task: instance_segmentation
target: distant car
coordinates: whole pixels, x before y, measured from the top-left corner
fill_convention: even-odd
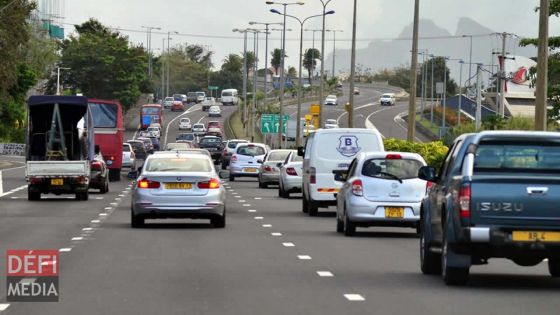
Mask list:
[[[259,188],[267,188],[269,184],[278,184],[279,181],[280,169],[287,157],[293,150],[271,150],[260,162],[261,164],[258,177],[259,179]]]
[[[147,128],[148,133],[149,133],[148,137],[151,136],[158,137],[158,139],[161,135],[161,129],[158,127],[153,127],[151,126]]]
[[[347,236],[352,236],[355,232],[357,227],[382,226],[390,226],[418,228],[421,204],[426,194],[427,188],[427,181],[418,178],[418,170],[427,164],[419,154],[400,152],[364,152],[357,155],[342,178],[336,180],[345,182],[337,195],[337,232],[343,233]]]
[[[145,149],[149,154],[153,153],[154,149],[154,147],[151,139],[147,137],[140,137],[136,139],[139,140],[143,142],[144,144]]]
[[[395,95],[394,93],[384,93],[386,94],[382,94],[379,101],[381,106],[385,106],[386,105],[391,106],[395,105],[396,102]]]
[[[325,100],[324,103],[324,105],[338,105],[338,100],[336,95],[328,95]]]
[[[197,123],[193,125],[192,128],[193,133],[194,133],[198,135],[204,135],[206,132],[206,128],[204,124],[202,123]]]
[[[195,92],[197,96],[197,103],[200,103],[204,101],[206,97],[206,96],[205,92],[201,91],[196,91],[198,92]]]
[[[234,139],[227,141],[225,145],[224,144],[222,163],[222,169],[226,169],[229,164],[231,156],[235,151],[238,144],[243,143],[248,143],[248,141],[247,140],[237,139]]]
[[[165,151],[180,150],[184,149],[188,149],[192,148],[192,144],[191,144],[187,142],[182,142],[180,143],[167,143],[165,149]]]
[[[184,111],[185,109],[185,107],[182,101],[180,101],[174,100],[171,107],[171,111]]]
[[[208,129],[213,128],[220,128],[221,130],[221,123],[218,121],[214,120],[207,122],[207,127]]]
[[[226,194],[210,158],[202,154],[184,153],[179,151],[166,154],[154,154],[147,159],[132,191],[131,226],[135,228],[144,226],[146,219],[175,218],[210,219],[211,224],[217,228],[224,228],[226,224],[226,210],[225,206]]]
[[[198,148],[205,149],[209,151],[213,160],[214,160],[215,164],[217,164],[221,163],[221,161],[223,153],[222,139],[220,137],[212,136],[206,136],[201,138],[198,144]]]
[[[147,137],[151,140],[154,151],[156,151],[160,150],[160,142],[158,137]]]
[[[300,192],[302,191],[302,177],[303,157],[299,156],[295,150],[289,154],[284,163],[280,169],[280,174],[278,196],[284,198],[289,198],[290,194]]]
[[[134,168],[135,162],[135,154],[132,147],[130,143],[123,143],[123,149],[122,166],[125,167]]]
[[[172,106],[172,102],[173,104],[174,98],[172,97],[166,97],[163,102],[163,107],[166,108],[171,108]]]
[[[197,100],[198,96],[196,92],[188,92],[187,95],[187,103],[197,103]]]
[[[339,127],[338,123],[336,119],[326,119],[324,124],[324,128],[327,129],[339,128]]]
[[[221,110],[219,106],[211,106],[208,111],[208,116],[211,117],[221,117]]]
[[[196,141],[196,135],[193,133],[181,133],[176,136],[176,140]]]
[[[145,148],[144,142],[139,140],[130,140],[126,142],[128,143],[132,146],[134,154],[136,159],[145,160],[148,154],[148,153]]]
[[[90,176],[89,189],[99,189],[102,194],[109,192],[109,169],[101,153],[97,152],[94,156],[90,166]]]
[[[184,104],[188,103],[187,102],[187,95],[183,94],[173,94],[173,99],[177,101],[181,101]]]
[[[341,82],[339,81],[337,82],[335,87],[338,89],[342,88],[343,86]]]
[[[230,159],[230,169],[229,180],[234,181],[236,177],[258,177],[261,162],[268,150],[266,145],[259,143],[244,143],[238,145],[235,152]]]
[[[334,129],[339,128],[339,125],[337,124],[325,124],[324,127],[324,129]]]
[[[190,130],[192,127],[190,118],[184,117],[180,119],[179,126],[179,130]]]
[[[201,102],[202,107],[202,111],[208,111],[210,107],[214,106],[216,105],[216,101],[214,97],[205,97]]]
[[[360,89],[358,87],[354,87],[353,94],[355,95],[359,95],[360,93]]]

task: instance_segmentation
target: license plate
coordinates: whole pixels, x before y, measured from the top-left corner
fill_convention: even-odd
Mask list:
[[[52,186],[62,186],[64,184],[64,180],[61,178],[54,178],[53,180],[52,178],[50,182]]]
[[[255,168],[244,168],[244,172],[253,173],[257,172],[257,169]]]
[[[535,241],[544,242],[560,242],[560,232],[533,231],[512,231],[512,240],[516,242],[537,242]]]
[[[404,218],[404,208],[402,207],[385,207],[385,217],[388,218]]]
[[[165,189],[192,189],[192,183],[165,183]]]

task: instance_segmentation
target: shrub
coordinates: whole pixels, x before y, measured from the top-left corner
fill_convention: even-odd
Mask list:
[[[411,142],[404,140],[392,138],[386,138],[384,141],[385,150],[389,151],[410,152],[420,154],[424,159],[428,165],[437,168],[442,164],[448,149],[441,141],[430,142],[426,143],[421,143]]]

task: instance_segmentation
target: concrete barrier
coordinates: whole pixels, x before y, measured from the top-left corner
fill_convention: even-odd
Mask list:
[[[13,143],[0,143],[0,155],[20,156],[24,156],[25,154],[25,144]]]

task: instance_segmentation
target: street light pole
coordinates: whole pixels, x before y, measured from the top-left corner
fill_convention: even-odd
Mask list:
[[[255,24],[265,25],[265,71],[264,92],[264,102],[266,105],[267,91],[268,71],[268,46],[269,30],[269,26],[272,25],[282,25],[282,23],[270,23],[256,22],[252,21],[254,22],[249,22],[250,25],[257,25]]]
[[[167,37],[167,66],[166,91],[166,96],[169,96],[170,84],[170,42],[172,39],[170,36],[171,33],[176,34],[178,34],[178,32],[174,31],[169,31]]]
[[[458,116],[457,125],[460,126],[461,124],[461,119],[462,99],[462,88],[463,90],[462,81],[462,77],[463,67],[464,61],[462,60],[459,61],[460,65],[460,69],[459,88],[459,97],[458,110],[457,112]],[[470,64],[469,67],[470,69]],[[469,79],[470,81],[470,76]]]
[[[319,119],[319,123],[318,121],[319,126],[323,126],[323,107],[324,99],[323,101],[324,93],[324,61],[325,41],[325,37],[326,9],[327,5],[333,0],[319,0],[323,7],[322,31],[321,46],[321,62],[320,81],[319,108],[320,106]],[[353,93],[351,90],[350,97],[352,103],[353,97]],[[354,1],[354,6],[356,6],[358,2]]]
[[[473,39],[473,35],[462,35],[463,38],[469,37],[470,39],[469,59],[469,69],[468,76],[469,74],[468,84],[469,88],[471,85],[471,80],[472,72],[471,74],[472,62],[472,57]]]
[[[418,35],[419,13],[419,0],[415,0],[414,13],[413,41],[412,45],[411,76],[410,92],[408,121],[407,140],[413,143],[415,139],[416,117],[416,97],[417,75],[418,49]]]
[[[548,0],[540,0],[539,32],[538,49],[538,58],[536,92],[535,123],[535,130],[540,131],[544,131],[547,129],[547,125],[546,121],[547,115],[548,69],[549,42],[548,38],[549,34],[549,17],[550,5]]]
[[[347,124],[349,128],[353,128],[353,122],[354,100],[355,74],[356,60],[356,41],[357,19],[357,0],[354,0],[353,17],[352,41],[351,48],[351,69],[350,78],[349,97],[348,120]],[[321,105],[323,102],[321,98]]]
[[[152,56],[151,40],[152,30],[161,30],[161,28],[160,27],[146,26],[141,26],[142,28],[146,28],[147,30],[147,42],[148,62],[148,73],[149,77],[152,77],[153,73]]]
[[[167,95],[165,93],[165,72],[166,74],[165,68],[167,64],[167,61],[168,57],[166,54],[165,59],[163,58],[165,53],[165,38],[163,38],[162,41],[162,45],[161,64],[161,92],[162,105],[164,99]]]
[[[62,67],[57,67],[57,82],[56,95],[60,95],[60,70],[69,70],[72,68]]]
[[[433,54],[430,55],[431,61],[431,102],[430,117],[430,121],[432,125],[433,123],[433,116],[435,103],[434,102],[434,65],[435,59]]]
[[[339,32],[343,32],[343,30],[338,30],[334,29],[336,30],[326,30],[329,32],[333,32],[333,52],[332,71],[332,78],[336,77],[335,76],[335,68],[336,50],[336,33]]]

